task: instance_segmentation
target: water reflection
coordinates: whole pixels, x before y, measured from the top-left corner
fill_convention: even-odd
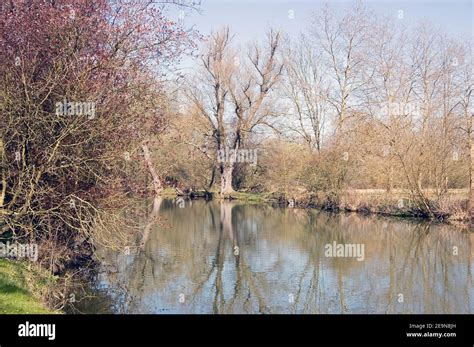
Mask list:
[[[474,309],[472,284],[473,272],[472,234],[449,225],[424,223],[358,215],[329,214],[313,210],[279,209],[264,205],[250,205],[227,202],[211,202],[199,201],[187,202],[182,209],[172,200],[154,201],[148,219],[142,220],[143,232],[137,239],[140,251],[129,254],[99,248],[97,254],[103,261],[103,270],[94,286],[112,301],[111,311],[119,313],[473,313]],[[355,258],[327,258],[324,245],[335,242],[339,244],[363,244],[365,251],[364,261],[359,261]],[[88,305],[87,312],[106,312],[95,305]],[[161,224],[155,221],[159,213]]]

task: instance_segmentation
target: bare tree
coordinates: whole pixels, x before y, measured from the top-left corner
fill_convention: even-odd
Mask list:
[[[212,130],[215,147],[217,151],[235,154],[243,145],[249,133],[253,132],[260,126],[273,126],[268,120],[273,114],[271,104],[265,102],[282,74],[283,64],[279,62],[277,58],[280,45],[280,33],[269,31],[267,45],[263,48],[256,44],[251,47],[245,59],[238,56],[231,47],[231,37],[228,27],[212,34],[201,60],[203,71],[199,81],[195,81],[195,86],[190,87],[187,94],[193,105],[207,121]],[[219,160],[219,166],[221,179],[220,194],[225,195],[233,193],[232,180],[236,160]]]
[[[355,94],[363,88],[366,82],[365,69],[364,63],[368,55],[367,42],[372,35],[371,28],[370,14],[359,1],[353,8],[341,17],[326,5],[321,14],[315,15],[309,31],[313,37],[316,45],[323,53],[322,57],[330,74],[329,78],[331,83],[328,96],[328,100],[332,107],[335,115],[334,124],[334,130],[336,135],[341,132],[345,122],[353,113],[354,108],[357,104]]]
[[[328,96],[329,92],[328,83],[325,79],[323,71],[322,57],[306,35],[301,34],[298,41],[287,40],[284,54],[285,68],[286,73],[285,76],[284,93],[288,99],[290,107],[290,113],[296,115],[297,126],[289,125],[290,130],[296,132],[306,143],[310,151],[316,150],[320,153],[322,142],[322,135],[328,109]]]

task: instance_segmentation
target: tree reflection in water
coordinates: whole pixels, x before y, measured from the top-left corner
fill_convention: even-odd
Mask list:
[[[114,264],[117,269],[114,273],[103,271],[94,286],[106,293],[113,303],[113,311],[120,313],[470,313],[474,311],[472,282],[473,272],[472,234],[450,225],[346,214],[331,214],[313,210],[281,209],[263,205],[240,204],[228,201],[216,202],[194,201],[180,208],[172,200],[154,201],[148,220],[143,221],[143,232],[137,239],[140,250],[129,255],[104,249],[96,250],[106,265]],[[365,261],[359,261],[355,258],[326,258],[323,246],[334,241],[338,243],[365,244]],[[164,223],[156,223],[157,209]]]

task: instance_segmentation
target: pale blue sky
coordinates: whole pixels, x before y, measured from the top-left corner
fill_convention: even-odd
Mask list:
[[[194,25],[203,35],[207,35],[213,30],[225,25],[229,26],[235,35],[235,43],[241,43],[262,39],[269,27],[274,27],[292,35],[305,29],[310,21],[311,15],[326,3],[342,10],[349,8],[355,3],[351,0],[326,1],[320,0],[202,0],[201,13],[191,12],[186,11],[184,19],[186,25]],[[455,37],[462,39],[473,37],[474,33],[474,9],[472,0],[367,0],[362,2],[378,14],[398,19],[399,10],[403,11],[403,22],[408,26],[426,18],[444,31]],[[171,15],[176,18],[179,10],[174,9]],[[289,10],[293,10],[294,18],[289,19]],[[184,66],[189,65],[183,61]]]
[[[299,31],[307,24],[313,10],[315,11],[326,3],[342,9],[350,7],[355,3],[351,0],[328,1],[312,0],[202,0],[202,14],[195,13],[187,16],[186,23],[195,23],[197,28],[205,34],[222,25],[228,25],[236,32],[238,40],[252,39],[256,36],[262,36],[268,26],[274,26],[284,29],[289,32]],[[370,8],[380,14],[397,18],[399,9],[404,11],[404,21],[409,22],[424,18],[431,20],[455,34],[473,35],[473,6],[471,0],[396,0],[370,0],[364,2]],[[288,19],[289,10],[294,10],[294,19]]]

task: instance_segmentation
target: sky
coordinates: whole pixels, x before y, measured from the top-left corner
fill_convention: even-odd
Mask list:
[[[351,0],[324,1],[318,0],[201,0],[200,13],[192,10],[184,12],[184,21],[187,26],[192,25],[203,35],[207,35],[213,30],[225,25],[229,26],[234,35],[234,43],[241,44],[263,38],[267,30],[271,27],[282,30],[290,35],[294,35],[305,29],[310,21],[311,15],[326,3],[336,8],[341,8],[341,13],[355,3]],[[474,8],[472,0],[367,0],[362,2],[377,14],[386,16],[402,21],[404,25],[410,26],[421,20],[428,20],[445,32],[457,38],[463,39],[474,36]],[[175,9],[171,15],[177,17],[181,10]],[[399,18],[401,13],[403,18]],[[187,65],[186,60],[183,65]]]

